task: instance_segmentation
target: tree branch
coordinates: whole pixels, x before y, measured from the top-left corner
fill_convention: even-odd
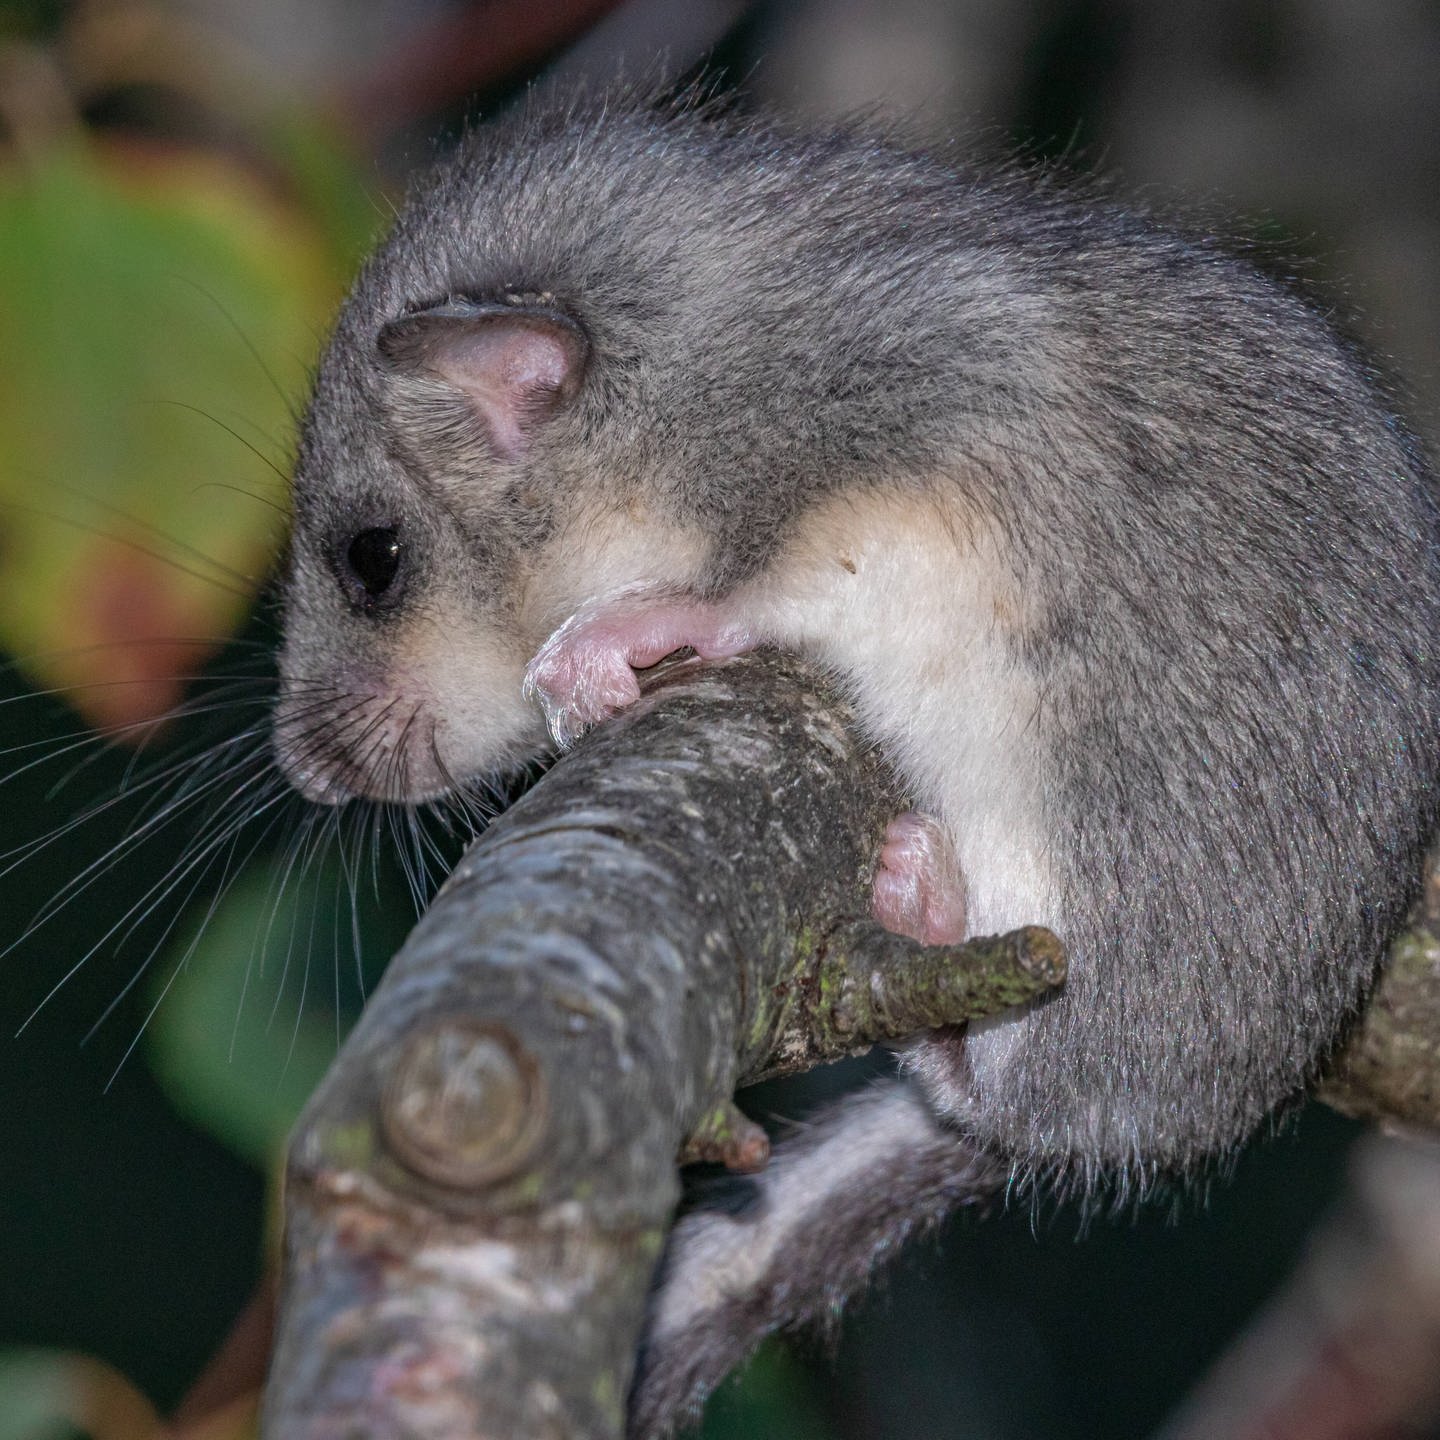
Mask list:
[[[1421,897],[1409,924],[1392,945],[1378,983],[1359,1022],[1317,1092],[1319,1097],[1346,1115],[1377,1122],[1389,1130],[1416,1128],[1440,1135],[1440,850],[1431,850]]]
[[[1404,1144],[1370,1135],[1353,1153],[1344,1204],[1312,1236],[1294,1274],[1246,1332],[1232,1345],[1164,1431],[1161,1440],[1391,1440],[1433,1433],[1427,1423],[1440,1411],[1440,1379],[1435,1362],[1440,1343],[1440,1145]]]
[[[637,706],[592,735],[475,843],[399,954],[294,1135],[287,1186],[287,1270],[264,1428],[269,1436],[618,1437],[650,1280],[678,1194],[677,1158],[717,1158],[743,1170],[764,1163],[765,1137],[731,1106],[736,1084],[1018,1003],[1064,977],[1055,938],[1037,930],[936,955],[886,933],[867,919],[877,842],[901,803],[846,711],[798,661],[769,654],[715,666],[672,666]]]

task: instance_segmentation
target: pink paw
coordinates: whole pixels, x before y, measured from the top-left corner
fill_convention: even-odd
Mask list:
[[[583,606],[546,640],[528,666],[523,689],[542,704],[553,739],[562,749],[575,741],[584,730],[635,701],[640,694],[635,670],[650,667],[678,649],[689,647],[704,659],[722,658],[748,651],[757,643],[750,630],[712,605],[668,592],[639,587]]]
[[[890,930],[926,944],[953,944],[964,940],[966,933],[966,885],[949,839],[937,821],[915,812],[906,812],[888,825],[873,886],[872,909],[873,917]]]

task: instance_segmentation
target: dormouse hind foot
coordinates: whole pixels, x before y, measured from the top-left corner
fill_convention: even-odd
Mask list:
[[[545,641],[527,668],[524,686],[526,696],[540,700],[554,741],[563,749],[575,741],[584,730],[634,702],[640,694],[635,670],[650,667],[679,649],[688,647],[704,659],[726,658],[750,650],[759,642],[750,629],[720,607],[670,590],[637,587],[586,603]]]
[[[872,916],[888,929],[926,944],[955,944],[966,937],[966,890],[964,878],[948,835],[938,821],[916,812],[905,812],[888,825],[882,846],[872,894]]]

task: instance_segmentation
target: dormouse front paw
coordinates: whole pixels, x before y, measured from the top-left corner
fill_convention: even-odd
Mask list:
[[[635,670],[648,668],[675,651],[688,647],[707,660],[741,654],[759,643],[751,631],[720,606],[679,594],[643,587],[587,602],[546,640],[528,666],[523,689],[527,697],[539,700],[555,743],[565,749],[586,729],[633,702],[640,695]]]

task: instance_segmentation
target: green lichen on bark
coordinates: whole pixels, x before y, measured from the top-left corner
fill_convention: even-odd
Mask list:
[[[953,946],[924,946],[864,918],[849,921],[823,937],[798,946],[792,975],[785,991],[768,1060],[750,1080],[799,1071],[929,1029],[957,1025],[1026,1003],[1063,982],[1066,962],[1059,940],[1043,927],[1027,927],[1001,936],[981,937]]]

